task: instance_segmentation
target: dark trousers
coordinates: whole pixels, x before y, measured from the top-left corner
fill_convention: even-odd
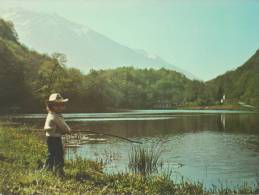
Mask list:
[[[63,148],[62,141],[61,137],[47,137],[48,153],[48,154],[46,162],[45,167],[50,170],[53,170],[53,168],[58,169],[63,168],[64,164],[64,152]]]

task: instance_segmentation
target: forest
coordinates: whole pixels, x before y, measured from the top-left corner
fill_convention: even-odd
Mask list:
[[[52,55],[42,54],[27,47],[19,41],[15,28],[12,22],[0,19],[0,113],[34,113],[45,112],[44,102],[52,92],[58,92],[71,100],[68,106],[68,112],[98,112],[113,111],[125,109],[135,109],[176,108],[181,106],[192,105],[202,106],[220,104],[220,100],[224,94],[229,102],[234,103],[241,101],[251,105],[259,105],[259,89],[256,85],[259,84],[259,50],[243,65],[216,78],[206,82],[195,80],[191,80],[182,74],[172,70],[163,69],[137,69],[133,67],[121,67],[116,69],[96,70],[92,70],[86,74],[75,68],[70,68],[66,66],[66,55],[59,53],[53,53]]]

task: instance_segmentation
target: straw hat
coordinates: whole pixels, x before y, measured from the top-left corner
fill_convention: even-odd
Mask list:
[[[54,93],[50,95],[48,101],[51,102],[60,103],[64,103],[69,101],[69,99],[65,99],[58,93]]]

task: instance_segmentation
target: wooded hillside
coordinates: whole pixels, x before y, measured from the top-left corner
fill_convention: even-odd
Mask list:
[[[235,101],[242,101],[248,104],[255,105],[256,105],[258,101],[259,86],[259,49],[250,59],[241,66],[236,69],[237,70],[230,71],[206,83],[208,87],[216,89],[216,91],[217,95],[222,97],[224,93],[228,99]]]
[[[50,93],[59,92],[65,97],[67,97],[71,100],[68,107],[68,111],[73,112],[92,112],[122,109],[132,109],[173,108],[180,105],[209,105],[218,103],[223,94],[232,99],[241,100],[253,105],[256,104],[258,91],[256,91],[258,82],[258,77],[259,51],[249,60],[245,64],[234,71],[229,72],[206,83],[200,81],[187,79],[183,74],[171,70],[161,69],[157,70],[153,69],[136,69],[132,67],[124,67],[108,70],[92,70],[86,75],[81,73],[78,69],[66,67],[66,56],[63,54],[55,53],[50,56],[29,49],[18,41],[18,36],[12,23],[0,19],[0,113],[6,112],[10,113],[17,112],[45,112],[44,102],[48,97]]]

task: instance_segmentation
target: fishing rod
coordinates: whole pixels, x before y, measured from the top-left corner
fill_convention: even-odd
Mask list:
[[[90,133],[94,134],[103,135],[107,136],[114,137],[124,140],[128,141],[132,143],[144,144],[142,142],[129,139],[121,136],[110,134],[97,132],[89,130],[80,131],[76,130],[78,131],[73,131],[70,133]]]
[[[68,134],[79,133],[90,133],[99,135],[103,135],[107,136],[114,137],[127,141],[133,143],[143,144],[143,142],[132,140],[121,136],[110,134],[98,132],[93,131],[89,130],[74,130],[73,132],[73,130]],[[44,129],[29,129],[26,131],[37,132],[42,132],[43,134],[44,130]]]

